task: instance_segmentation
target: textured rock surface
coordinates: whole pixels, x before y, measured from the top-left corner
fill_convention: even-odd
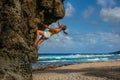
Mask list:
[[[35,35],[37,29],[42,29],[44,30],[45,28],[39,24],[37,25],[33,22],[36,17],[40,19],[40,22],[43,22],[47,24],[52,24],[50,23],[54,22],[59,19],[63,18],[65,13],[63,4],[63,0],[0,0],[0,80],[30,80],[32,79],[31,72],[31,64],[37,60],[37,52],[34,45]]]

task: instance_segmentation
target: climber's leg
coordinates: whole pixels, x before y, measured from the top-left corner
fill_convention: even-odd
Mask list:
[[[39,35],[44,36],[44,31],[40,30],[37,30],[36,33],[35,45],[37,45],[38,39],[39,39]]]
[[[38,49],[40,45],[45,39],[43,36],[37,41],[36,48],[37,46],[37,50]]]

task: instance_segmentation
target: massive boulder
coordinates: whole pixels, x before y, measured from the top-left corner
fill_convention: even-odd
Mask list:
[[[48,24],[48,25],[64,17],[65,13],[63,2],[65,0],[0,0],[0,80],[32,80],[32,63],[36,62],[38,57],[36,47],[35,49],[34,43],[36,35],[36,30],[39,29],[43,30],[45,29],[42,25],[38,24],[35,24],[34,19],[34,18],[38,18],[40,21],[40,22]]]

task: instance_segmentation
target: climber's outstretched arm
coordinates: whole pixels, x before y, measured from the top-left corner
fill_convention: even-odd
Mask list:
[[[45,28],[49,28],[49,25],[42,23],[41,23]]]
[[[58,25],[60,28],[61,23],[60,25],[60,20],[58,20]]]
[[[52,30],[54,30],[54,28],[49,27],[49,25],[42,23],[41,24],[46,28]]]

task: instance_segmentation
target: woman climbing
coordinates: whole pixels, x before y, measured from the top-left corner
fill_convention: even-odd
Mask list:
[[[67,34],[65,31],[67,27],[64,25],[62,25],[60,24],[60,20],[58,20],[58,28],[50,28],[49,25],[48,25],[41,23],[44,27],[48,29],[47,31],[37,30],[36,32],[36,36],[35,45],[37,48],[38,49],[40,45],[43,41],[48,39],[53,35],[58,33],[62,31],[66,34]],[[41,38],[39,38],[39,35],[41,35]]]

